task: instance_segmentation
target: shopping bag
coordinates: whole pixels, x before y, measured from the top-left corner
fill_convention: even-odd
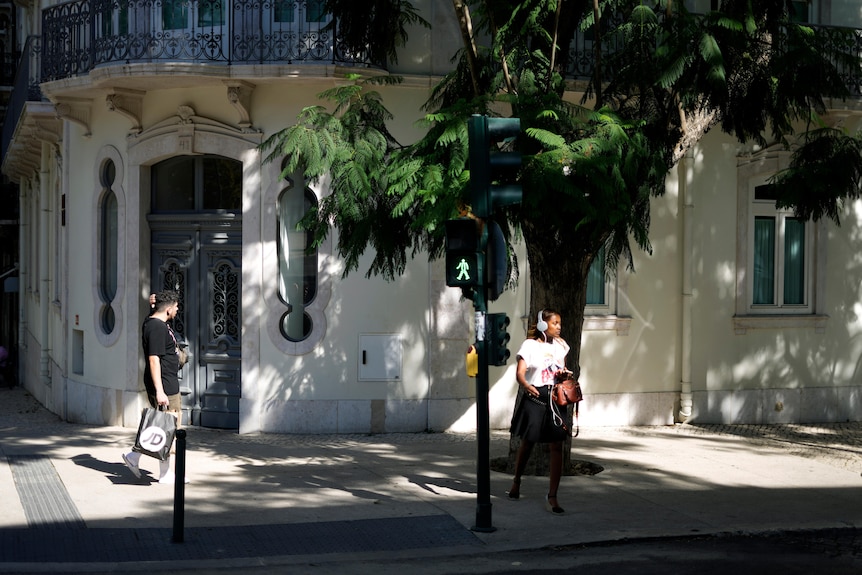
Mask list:
[[[163,411],[148,407],[143,410],[134,446],[133,451],[164,461],[168,459],[176,431],[177,420],[171,412]]]

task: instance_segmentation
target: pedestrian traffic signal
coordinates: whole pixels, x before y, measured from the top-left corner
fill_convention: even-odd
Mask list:
[[[507,245],[500,226],[494,220],[488,220],[487,225],[487,237],[485,255],[485,263],[488,292],[488,301],[496,301],[504,290],[509,277],[509,261]]]
[[[484,285],[484,248],[481,241],[481,222],[471,218],[464,218],[446,221],[446,285],[452,287],[472,288]]]
[[[488,336],[487,349],[489,365],[501,366],[505,366],[510,356],[508,345],[511,336],[506,332],[511,321],[505,313],[487,314]]]
[[[469,153],[471,204],[473,214],[480,218],[485,219],[491,216],[496,208],[522,202],[522,188],[516,181],[521,162],[521,154],[517,152],[502,152],[491,149],[494,143],[518,136],[521,131],[519,118],[491,118],[480,115],[472,115],[468,121]]]

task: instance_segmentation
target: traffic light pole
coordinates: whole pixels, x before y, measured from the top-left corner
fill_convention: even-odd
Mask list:
[[[477,442],[477,504],[475,525],[470,529],[479,532],[492,532],[496,530],[492,523],[492,507],[490,499],[490,437],[488,347],[486,324],[487,314],[487,287],[483,285],[475,290],[473,299],[475,315],[476,348],[478,353],[478,371],[476,377]]]
[[[521,131],[519,118],[492,118],[473,114],[468,120],[471,218],[461,218],[447,221],[447,265],[446,280],[449,287],[461,287],[465,295],[474,301],[476,348],[478,356],[478,368],[476,376],[477,442],[477,504],[475,525],[470,529],[480,532],[493,532],[490,496],[490,461],[489,364],[504,365],[509,354],[505,347],[509,340],[504,331],[509,319],[502,313],[489,318],[487,306],[489,299],[497,299],[504,288],[505,244],[498,226],[492,221],[495,209],[521,202],[522,194],[521,186],[510,182],[521,165],[521,153],[492,150],[493,143],[517,137]],[[489,292],[489,268],[494,268],[493,279],[494,291]],[[487,259],[490,234],[493,255]],[[495,227],[495,233],[489,234],[489,227]],[[494,328],[488,328],[492,319]]]

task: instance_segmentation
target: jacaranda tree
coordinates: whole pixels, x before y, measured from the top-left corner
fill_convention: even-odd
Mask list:
[[[362,255],[370,249],[374,256],[367,274],[396,278],[413,256],[439,257],[443,251],[444,220],[469,213],[466,119],[472,114],[519,116],[524,131],[510,146],[522,152],[523,202],[494,214],[508,238],[523,237],[530,266],[531,314],[546,306],[556,308],[565,319],[565,337],[572,346],[569,367],[577,373],[588,272],[597,253],[603,253],[608,274],[623,260],[631,266],[633,248],[649,251],[650,199],[663,194],[668,170],[711,129],[721,129],[742,141],[783,142],[795,150],[791,167],[776,177],[782,205],[795,207],[803,217],[838,219],[843,201],[860,196],[862,153],[858,137],[817,123],[826,110],[825,99],[849,96],[845,72],[859,65],[850,30],[817,28],[794,22],[794,3],[787,0],[721,0],[716,11],[691,14],[680,0],[452,0],[463,43],[450,73],[436,86],[426,105],[424,138],[412,143],[398,143],[385,125],[392,118],[374,85],[400,81],[386,74],[362,78],[322,93],[323,104],[306,108],[293,125],[273,135],[265,144],[272,158],[290,158],[285,173],[301,169],[308,178],[328,177],[329,193],[304,223],[319,240],[338,229],[337,249],[349,272],[357,270]],[[410,25],[428,25],[407,0],[326,0],[349,49],[394,60]],[[579,33],[591,36],[590,75],[581,99],[573,99],[569,46]]]

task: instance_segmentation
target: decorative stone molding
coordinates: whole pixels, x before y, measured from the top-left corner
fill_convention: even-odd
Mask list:
[[[253,84],[244,81],[236,80],[223,81],[227,88],[227,97],[230,104],[236,109],[239,114],[240,119],[237,125],[244,131],[253,131],[250,118],[251,98],[251,94],[255,87]]]
[[[106,95],[106,104],[109,111],[116,112],[129,120],[132,125],[130,130],[130,134],[136,134],[142,132],[141,119],[143,107],[143,97],[146,92],[135,90],[131,90],[114,88]]]
[[[89,124],[90,122],[90,109],[91,101],[87,99],[62,99],[55,103],[56,116],[60,119],[68,121],[81,127],[84,131],[83,137],[89,139],[92,134]]]
[[[219,121],[198,115],[192,106],[182,105],[177,108],[177,114],[167,118],[142,131],[128,135],[130,150],[146,142],[159,142],[160,151],[157,155],[162,158],[177,154],[192,155],[203,153],[202,148],[202,139],[219,138],[223,137],[238,138],[252,145],[260,144],[261,137],[259,133],[242,130]]]
[[[824,334],[829,320],[829,315],[818,314],[810,315],[775,315],[771,316],[745,315],[738,315],[731,318],[735,335],[745,335],[748,330],[761,329],[810,329],[819,334]]]

